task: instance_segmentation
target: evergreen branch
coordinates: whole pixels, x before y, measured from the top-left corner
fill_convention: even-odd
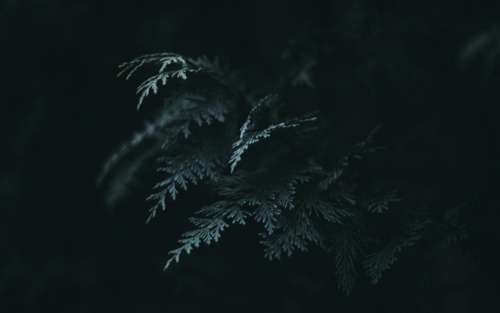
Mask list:
[[[201,243],[208,245],[216,242],[220,239],[222,231],[226,229],[228,225],[223,219],[217,218],[190,218],[191,223],[198,227],[193,230],[187,232],[182,235],[182,239],[178,241],[181,246],[169,252],[171,256],[165,263],[164,270],[168,269],[175,260],[177,264],[183,252],[186,254],[190,254],[192,250],[199,247]]]
[[[237,165],[241,160],[244,153],[250,146],[270,137],[271,137],[271,134],[277,130],[282,129],[293,128],[298,127],[305,123],[315,121],[317,120],[317,117],[307,117],[295,119],[280,123],[271,125],[263,130],[253,132],[248,135],[248,126],[243,125],[240,137],[240,139],[233,144],[233,152],[230,158],[229,163],[231,172],[235,172],[234,171]]]
[[[147,220],[148,223],[157,213],[159,209],[165,210],[167,197],[175,201],[179,192],[187,190],[189,185],[196,185],[203,180],[207,179],[213,182],[217,182],[219,178],[219,172],[222,164],[220,153],[207,144],[199,148],[177,157],[163,158],[161,160],[163,164],[157,171],[166,173],[166,177],[155,185],[152,189],[159,190],[148,196],[147,200],[155,201],[155,204],[149,209],[150,214]]]
[[[380,214],[384,213],[389,210],[389,207],[391,203],[397,202],[401,201],[401,198],[397,196],[397,191],[393,190],[395,191],[388,192],[390,193],[383,194],[368,201],[368,203],[366,204],[368,212],[373,213]]]
[[[373,284],[375,284],[379,282],[384,272],[392,267],[392,266],[398,259],[400,254],[404,248],[413,246],[422,238],[426,226],[431,222],[428,220],[422,220],[410,224],[403,235],[398,238],[381,250],[368,256],[364,263],[364,267]]]
[[[252,213],[247,211],[240,206],[233,202],[229,201],[222,200],[214,203],[198,211],[197,214],[202,214],[207,217],[213,218],[217,218],[227,220],[232,224],[246,225],[247,219]]]
[[[356,280],[357,272],[355,264],[361,251],[361,239],[359,233],[354,230],[343,229],[336,237],[335,244],[335,259],[337,283],[338,288],[346,294],[350,294],[354,286]]]
[[[350,294],[357,276],[356,266],[364,243],[373,239],[361,230],[369,213],[384,214],[394,202],[400,201],[395,192],[378,194],[367,202],[362,202],[364,190],[349,175],[355,170],[350,164],[379,149],[372,146],[373,137],[380,127],[375,128],[365,139],[355,145],[332,164],[325,165],[333,153],[328,146],[302,142],[312,138],[304,135],[310,128],[304,126],[318,119],[315,112],[291,119],[281,108],[289,103],[278,103],[278,95],[271,95],[255,100],[260,90],[245,90],[246,86],[222,66],[218,59],[211,60],[206,57],[188,58],[172,53],[157,53],[142,56],[121,64],[118,75],[130,79],[139,69],[151,65],[158,69],[137,86],[138,110],[147,96],[158,93],[160,88],[172,80],[186,80],[191,74],[202,72],[217,82],[214,92],[181,92],[167,98],[156,119],[148,123],[116,152],[105,165],[98,182],[102,181],[116,165],[130,153],[140,147],[146,148],[117,179],[131,180],[142,164],[161,153],[159,172],[165,175],[153,186],[153,192],[147,199],[153,202],[147,222],[154,218],[159,210],[165,210],[168,202],[177,200],[179,193],[203,182],[214,197],[213,203],[202,208],[189,220],[195,228],[182,235],[177,248],[170,251],[164,269],[179,261],[184,254],[189,254],[202,244],[211,245],[219,240],[223,231],[232,224],[246,225],[250,219],[264,228],[260,235],[265,257],[271,260],[291,255],[297,251],[307,251],[312,244],[326,250],[334,249],[337,283],[340,290]],[[378,251],[369,255],[362,264],[372,282],[376,283],[398,258],[405,247],[413,246],[422,237],[427,220],[408,224],[403,234]],[[251,147],[272,137],[276,138],[275,132],[282,132],[290,139],[299,142],[291,146],[278,145],[276,149],[255,162],[256,169],[234,171]],[[279,87],[302,84],[312,87],[312,69],[317,63],[317,57],[306,58],[282,83],[278,82]],[[212,141],[192,128],[210,125],[221,122],[224,131],[223,140]],[[237,115],[236,104],[240,98],[253,104],[238,132],[238,121],[226,119],[229,114]],[[280,162],[288,152],[305,146],[309,147],[293,158],[293,162]],[[126,188],[114,188],[112,196],[125,193]],[[325,246],[325,236],[335,239],[332,246]],[[235,135],[237,139],[230,147],[227,139]],[[224,164],[229,165],[229,174],[223,168]],[[292,107],[288,112],[296,112]]]
[[[156,53],[143,55],[123,63],[118,66],[121,69],[117,75],[118,77],[128,72],[125,79],[129,80],[135,72],[142,67],[147,64],[152,64],[156,63],[161,65],[159,72],[162,72],[168,65],[173,64],[187,64],[186,60],[181,55],[173,53],[165,52],[163,53]]]
[[[117,76],[121,76],[127,73],[125,78],[128,80],[136,71],[147,64],[159,64],[160,66],[158,73],[149,77],[138,86],[136,92],[139,96],[137,107],[139,110],[145,98],[152,93],[156,95],[159,89],[159,84],[165,85],[171,79],[177,79],[186,80],[188,73],[195,73],[200,71],[203,69],[195,66],[191,63],[186,61],[183,56],[172,53],[157,53],[155,54],[148,54],[123,63],[119,66],[120,70]],[[167,69],[173,65],[177,67],[173,69]]]
[[[139,96],[138,104],[136,105],[139,110],[144,100],[150,93],[157,94],[159,87],[159,83],[164,86],[171,79],[178,79],[187,80],[187,73],[195,73],[200,71],[202,69],[196,68],[190,68],[187,64],[183,64],[183,67],[179,69],[167,71],[160,71],[160,73],[151,76],[142,82],[137,88],[136,92]]]
[[[319,216],[326,221],[339,224],[343,224],[345,218],[354,216],[353,212],[347,208],[337,204],[327,201],[322,200],[317,198],[318,199],[311,199],[305,202],[304,205],[309,212],[315,216]]]
[[[320,234],[314,225],[309,215],[303,210],[296,210],[291,217],[282,216],[282,217],[277,226],[278,230],[271,235],[261,234],[262,239],[261,243],[264,247],[264,255],[268,260],[280,259],[283,254],[289,257],[297,250],[304,252],[308,250],[309,243],[320,244],[322,239]]]

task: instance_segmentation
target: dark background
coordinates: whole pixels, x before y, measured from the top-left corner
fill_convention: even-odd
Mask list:
[[[499,202],[493,175],[499,171],[498,116],[493,108],[498,106],[500,35],[494,28],[500,21],[500,10],[494,1],[456,1],[452,3],[436,1],[311,1],[244,1],[119,1],[3,0],[0,4],[1,145],[0,180],[0,312],[198,312],[202,311],[261,312],[322,312],[338,310],[345,312],[497,312],[498,275],[500,233],[496,219]],[[468,198],[477,199],[477,206],[465,216],[472,235],[463,245],[437,250],[418,248],[405,255],[377,286],[360,283],[349,298],[336,291],[333,260],[315,251],[280,262],[266,262],[254,237],[237,230],[230,232],[222,243],[185,259],[185,265],[176,270],[162,273],[163,262],[186,223],[177,213],[166,213],[153,224],[145,225],[146,211],[143,189],[113,209],[105,208],[102,191],[94,183],[102,165],[113,149],[141,125],[148,111],[136,111],[135,83],[116,79],[117,64],[144,53],[169,51],[191,56],[221,56],[243,72],[273,71],[272,62],[294,33],[313,29],[321,42],[328,41],[333,48],[331,55],[324,53],[318,73],[318,95],[335,110],[347,130],[354,134],[368,120],[384,124],[383,143],[393,148],[394,154],[384,161],[390,174],[411,180],[417,188],[429,189],[432,201],[443,204]],[[460,58],[480,35],[490,36],[489,43]],[[366,38],[374,24],[379,26],[381,35]]]

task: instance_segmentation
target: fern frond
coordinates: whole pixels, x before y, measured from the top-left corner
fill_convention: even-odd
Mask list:
[[[265,139],[269,138],[274,131],[281,129],[293,128],[298,127],[306,123],[316,121],[317,117],[314,116],[310,117],[306,117],[294,119],[276,124],[271,125],[266,128],[262,130],[250,133],[245,129],[243,133],[243,137],[240,136],[240,139],[233,144],[233,152],[230,158],[229,163],[231,172],[235,172],[234,171],[237,165],[241,160],[243,155],[250,146],[260,142]]]
[[[216,242],[220,239],[222,231],[232,224],[236,224],[245,225],[247,218],[252,214],[241,207],[230,201],[221,200],[214,203],[203,208],[196,212],[202,218],[190,218],[191,223],[198,227],[193,230],[187,232],[182,235],[182,239],[178,241],[181,245],[180,247],[170,251],[169,253],[171,256],[167,261],[164,269],[169,268],[173,261],[178,262],[183,251],[188,255],[193,249],[198,248],[201,243],[208,245]]]
[[[164,270],[168,269],[174,261],[178,263],[182,253],[190,254],[192,250],[199,247],[202,242],[207,245],[216,242],[220,239],[222,231],[226,229],[229,225],[222,219],[218,218],[190,218],[191,223],[198,227],[193,230],[187,232],[182,235],[183,238],[178,241],[181,245],[180,247],[169,252],[171,256],[165,263]]]
[[[272,202],[261,202],[258,206],[253,213],[254,218],[256,222],[263,224],[266,233],[270,235],[273,234],[277,226],[277,222],[282,212],[282,210],[279,206]]]
[[[292,219],[287,219],[286,223],[278,219],[283,219],[282,208],[294,208],[293,199],[296,186],[310,179],[300,172],[285,179],[280,179],[280,183],[276,183],[271,186],[256,186],[249,183],[249,176],[242,172],[235,175],[222,177],[218,184],[219,195],[227,198],[197,211],[197,214],[205,216],[205,220],[218,220],[233,224],[246,224],[248,218],[252,215],[256,222],[263,224],[267,236],[271,235],[279,226],[281,234],[268,240],[263,241],[264,246],[268,246],[266,254],[270,258],[278,258],[283,251],[290,255],[295,249],[305,250],[308,242],[320,242],[320,234],[313,226],[309,215],[303,210]],[[178,260],[183,250],[188,253],[201,241],[196,239],[200,232],[207,232],[207,225],[203,229],[187,233],[183,237],[190,238],[181,247],[170,252],[174,255],[169,259],[167,268],[173,260]],[[217,229],[214,225],[208,229]],[[212,241],[206,241],[207,245]]]
[[[118,67],[121,69],[117,75],[118,77],[123,75],[123,74],[127,73],[125,79],[129,79],[136,71],[142,67],[147,64],[161,64],[160,72],[164,70],[168,65],[173,64],[185,64],[187,63],[183,56],[175,53],[164,52],[162,53],[155,53],[143,55],[139,57],[135,58],[130,61],[122,63]]]
[[[403,235],[398,238],[381,250],[368,256],[364,263],[364,267],[373,284],[375,284],[379,282],[384,272],[392,267],[392,266],[398,259],[400,254],[404,248],[413,246],[422,238],[426,226],[431,222],[428,220],[422,220],[410,224]]]
[[[356,265],[355,265],[361,251],[361,239],[359,233],[356,231],[344,229],[336,236],[334,245],[337,285],[340,290],[347,294],[350,294],[355,284],[357,274]]]
[[[229,112],[230,102],[220,97],[213,99],[201,94],[187,93],[182,93],[166,98],[164,106],[170,111],[174,118],[170,124],[162,129],[160,133],[164,135],[163,148],[165,149],[180,138],[188,139],[192,133],[193,126],[199,127],[212,125],[215,122],[224,122],[226,114]]]
[[[348,208],[339,203],[334,203],[316,198],[317,199],[311,199],[305,202],[304,205],[305,207],[312,215],[321,217],[324,220],[332,223],[343,224],[345,218],[353,217],[354,213]]]
[[[278,229],[271,235],[265,234],[261,234],[262,239],[261,243],[264,247],[264,255],[268,260],[280,259],[284,255],[289,257],[296,251],[307,251],[310,243],[320,244],[322,238],[320,234],[309,215],[305,210],[297,210],[289,217],[282,216],[277,226]]]
[[[380,214],[384,213],[389,210],[389,207],[391,203],[397,202],[401,201],[401,198],[397,196],[397,191],[392,191],[378,196],[368,201],[366,205],[368,212],[373,213]]]
[[[190,68],[186,65],[179,69],[161,72],[152,76],[148,78],[139,85],[136,92],[139,96],[138,104],[136,105],[139,110],[144,100],[150,93],[157,94],[159,88],[159,84],[164,85],[171,79],[176,79],[174,78],[185,80],[187,79],[187,74],[200,71],[201,69],[194,68]]]
[[[221,200],[203,208],[196,213],[207,217],[214,218],[218,218],[223,219],[228,221],[232,224],[236,224],[245,225],[249,216],[251,216],[251,212],[244,210],[242,206],[237,206],[234,202],[223,200]]]
[[[182,119],[195,122],[198,126],[211,125],[214,121],[221,122],[225,122],[225,116],[228,112],[228,103],[221,98],[210,99],[205,96],[197,94],[185,94],[182,99],[183,103],[182,112],[178,119]]]
[[[198,58],[186,58],[181,55],[173,53],[158,53],[154,54],[148,54],[123,63],[119,65],[120,70],[117,76],[121,76],[126,74],[125,79],[130,79],[136,71],[148,64],[159,65],[158,72],[145,80],[137,87],[136,92],[139,96],[137,107],[139,109],[147,96],[151,94],[157,94],[160,86],[166,85],[169,80],[174,79],[186,80],[189,74],[201,72],[205,72],[212,78],[227,86],[236,88],[234,81],[237,78],[229,79],[228,71],[223,70],[218,58],[211,62],[206,55]]]
[[[307,170],[292,171],[287,174],[283,174],[273,179],[268,179],[266,183],[262,183],[261,178],[262,175],[269,175],[269,173],[248,173],[244,171],[240,171],[235,174],[225,177],[219,181],[217,188],[221,196],[232,202],[234,206],[247,208],[250,215],[252,215],[255,221],[263,225],[267,234],[272,234],[277,226],[278,220],[284,210],[291,210],[296,207],[295,198],[298,186],[311,180],[311,177]]]
[[[156,64],[160,66],[157,74],[151,76],[142,82],[137,88],[136,92],[139,96],[137,107],[138,110],[141,106],[145,98],[152,93],[155,94],[159,91],[159,84],[164,85],[171,79],[179,79],[186,80],[189,73],[195,73],[201,71],[202,69],[187,61],[183,56],[172,53],[157,53],[155,54],[148,54],[123,63],[119,66],[120,70],[117,76],[120,76],[127,73],[125,78],[128,79],[138,70],[146,64]],[[173,64],[175,69],[169,69]]]
[[[209,180],[213,182],[217,182],[219,177],[219,172],[222,164],[220,152],[207,145],[197,149],[193,149],[188,153],[175,157],[169,157],[161,158],[162,165],[158,169],[159,172],[164,172],[166,175],[164,179],[156,184],[153,188],[158,191],[148,196],[147,200],[156,202],[149,210],[150,214],[147,220],[147,223],[156,216],[158,209],[166,210],[167,197],[175,201],[180,191],[186,191],[189,185],[196,185],[204,180]]]
[[[240,129],[240,134],[239,139],[243,139],[246,135],[248,131],[255,130],[255,123],[258,115],[268,108],[277,101],[278,97],[274,94],[271,94],[264,97],[260,98],[254,106],[253,106],[248,114],[246,119]]]

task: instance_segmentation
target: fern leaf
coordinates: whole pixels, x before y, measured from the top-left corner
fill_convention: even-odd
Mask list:
[[[186,61],[183,56],[172,53],[157,53],[142,56],[121,64],[119,67],[121,69],[118,74],[118,77],[126,73],[126,79],[128,79],[138,70],[147,64],[156,64],[160,65],[158,73],[149,77],[138,86],[136,92],[139,96],[137,107],[139,110],[145,98],[152,93],[155,94],[158,92],[160,85],[165,85],[171,79],[177,79],[186,80],[189,73],[195,73],[200,71],[203,69],[195,66],[191,63]],[[174,69],[170,69],[171,65],[176,67]]]
[[[367,274],[374,285],[379,282],[384,272],[392,267],[393,264],[397,261],[402,250],[407,247],[414,246],[421,238],[426,227],[430,222],[428,219],[410,224],[404,234],[381,250],[368,256],[367,260],[363,263]]]
[[[291,256],[296,250],[304,252],[308,250],[308,244],[313,243],[319,244],[321,241],[321,235],[314,225],[309,215],[303,210],[298,210],[290,217],[282,217],[278,225],[278,230],[271,235],[261,234],[262,239],[261,243],[264,247],[264,255],[268,260],[280,259],[282,255]]]
[[[118,77],[126,73],[127,73],[126,78],[127,80],[139,69],[147,64],[160,64],[161,66],[159,72],[163,72],[168,65],[173,64],[186,64],[186,61],[181,55],[173,53],[165,52],[163,53],[155,53],[143,55],[139,57],[135,58],[130,61],[120,64],[119,67],[121,69],[117,75]]]
[[[217,218],[190,218],[191,223],[197,227],[193,230],[187,232],[182,235],[183,238],[178,241],[181,246],[180,247],[169,252],[171,256],[165,263],[164,270],[168,269],[175,260],[177,264],[183,252],[186,254],[190,254],[192,250],[199,247],[201,243],[208,245],[216,242],[220,239],[222,231],[223,231],[229,226],[223,219]]]
[[[350,294],[354,286],[356,280],[357,272],[355,264],[361,251],[361,239],[358,232],[344,229],[335,237],[335,259],[337,283],[338,288],[346,294]]]
[[[157,170],[166,174],[165,178],[156,184],[153,188],[158,191],[148,196],[147,200],[156,202],[150,209],[150,214],[147,221],[150,221],[157,213],[158,209],[165,210],[167,198],[176,200],[177,196],[180,191],[186,191],[189,185],[196,185],[203,180],[207,179],[213,182],[217,182],[219,177],[219,172],[221,165],[221,159],[220,152],[215,150],[207,144],[197,149],[192,150],[188,153],[175,157],[160,159],[163,165]]]
[[[272,234],[277,227],[278,220],[284,210],[290,210],[295,208],[295,202],[296,190],[298,186],[307,182],[312,178],[304,171],[293,171],[275,179],[268,179],[267,183],[263,184],[260,179],[261,175],[269,175],[269,173],[248,173],[244,171],[240,171],[236,174],[223,177],[219,182],[217,187],[219,195],[225,198],[237,207],[245,207],[256,222],[262,224],[265,230],[268,235]],[[252,185],[251,181],[258,182]]]
[[[345,218],[354,216],[354,213],[346,207],[327,201],[319,199],[310,200],[305,202],[304,205],[308,211],[312,214],[316,216],[320,216],[324,220],[332,223],[343,224]]]
[[[221,200],[199,210],[197,214],[203,215],[207,217],[223,219],[228,221],[232,224],[236,224],[245,225],[249,216],[252,214],[245,210],[240,206],[230,201]]]
[[[279,206],[271,202],[266,203],[261,203],[254,212],[254,219],[259,223],[263,224],[266,231],[269,235],[273,233],[277,226],[278,217],[280,216],[282,211]]]
[[[237,165],[241,160],[244,153],[250,146],[260,142],[265,139],[269,138],[274,131],[281,129],[294,128],[300,126],[305,123],[310,122],[317,120],[317,117],[305,117],[303,118],[295,119],[280,123],[271,125],[265,129],[248,134],[248,130],[244,129],[243,138],[241,138],[233,144],[233,152],[231,156],[229,161],[231,173],[232,171],[233,173]]]
[[[398,202],[402,199],[398,197],[396,191],[392,191],[390,192],[382,195],[370,200],[367,204],[367,208],[368,212],[372,213],[381,214],[389,210],[389,207],[391,203]]]
[[[136,92],[139,96],[138,104],[136,105],[139,110],[145,98],[152,93],[157,95],[160,85],[160,84],[164,86],[171,79],[179,79],[186,80],[188,73],[195,73],[200,71],[202,69],[196,68],[190,68],[189,65],[183,63],[183,67],[181,69],[166,71],[161,72],[152,76],[148,78],[139,85]]]

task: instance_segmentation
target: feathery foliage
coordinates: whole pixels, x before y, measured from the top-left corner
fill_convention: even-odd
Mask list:
[[[121,72],[128,79],[141,68],[151,64],[159,67],[158,71],[140,84],[137,90],[139,109],[145,98],[172,79],[186,80],[190,74],[205,73],[207,88],[186,87],[167,97],[156,118],[117,151],[104,166],[99,182],[103,181],[124,158],[142,145],[153,147],[158,163],[157,170],[162,176],[147,199],[153,202],[147,221],[151,221],[157,214],[175,202],[180,192],[189,192],[192,185],[205,185],[213,194],[207,205],[195,211],[190,219],[193,229],[185,232],[178,241],[178,247],[170,251],[165,266],[165,270],[202,245],[210,245],[219,241],[224,230],[234,224],[243,225],[253,222],[263,228],[258,235],[267,259],[275,260],[314,248],[319,248],[333,255],[338,288],[347,294],[351,292],[362,269],[373,283],[379,282],[384,272],[391,267],[407,247],[414,246],[423,235],[430,220],[412,221],[400,235],[390,239],[379,236],[371,221],[392,213],[390,209],[405,200],[393,189],[383,190],[377,189],[375,196],[368,196],[367,187],[358,177],[363,177],[353,166],[381,149],[373,144],[378,127],[348,149],[325,149],[325,144],[335,136],[315,107],[306,108],[285,97],[284,91],[297,85],[297,74],[284,75],[290,81],[277,85],[285,86],[273,93],[263,93],[258,90],[245,90],[242,78],[222,66],[219,60],[212,61],[206,57],[194,59],[171,53],[160,53],[142,56],[120,66]],[[316,60],[309,60],[308,74]]]

